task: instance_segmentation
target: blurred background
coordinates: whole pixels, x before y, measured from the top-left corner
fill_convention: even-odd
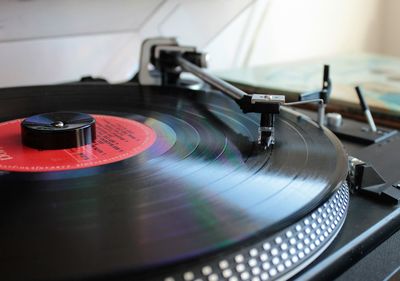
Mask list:
[[[342,54],[369,53],[393,56],[400,56],[399,16],[400,1],[394,0],[201,0],[117,0],[113,1],[99,0],[66,0],[62,1],[42,0],[6,0],[0,2],[0,87],[54,83],[78,80],[81,76],[90,75],[104,78],[114,83],[129,80],[137,70],[140,46],[143,39],[152,36],[177,36],[180,42],[193,45],[210,53],[210,69],[219,72],[232,69],[296,62]]]

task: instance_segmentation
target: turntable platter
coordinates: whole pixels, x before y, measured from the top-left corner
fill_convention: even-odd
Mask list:
[[[282,229],[308,213],[331,196],[344,180],[347,172],[345,154],[338,140],[328,131],[286,109],[281,112],[276,124],[277,141],[272,149],[260,150],[256,144],[258,123],[252,114],[243,114],[234,102],[219,94],[174,88],[142,87],[134,85],[71,84],[70,85],[5,89],[0,91],[0,123],[40,113],[63,110],[110,116],[137,121],[154,131],[156,136],[153,144],[144,151],[129,158],[111,163],[78,169],[41,172],[25,172],[5,171],[0,173],[0,266],[5,279],[43,280],[73,278],[142,270],[173,263],[226,248],[262,233],[267,235]]]

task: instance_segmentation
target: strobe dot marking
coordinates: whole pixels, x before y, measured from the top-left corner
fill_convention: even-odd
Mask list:
[[[336,217],[332,217],[333,213],[327,215],[327,208],[332,208],[332,203],[333,199],[331,197],[330,204],[325,204],[321,208],[321,212],[314,212],[315,216],[310,215],[299,223],[289,229],[284,230],[261,244],[248,250],[248,255],[238,254],[231,257],[236,265],[231,270],[228,259],[221,260],[217,262],[217,266],[221,271],[220,275],[213,273],[211,266],[203,266],[201,271],[207,279],[196,277],[192,270],[184,273],[176,280],[172,277],[167,277],[172,279],[164,279],[164,281],[175,281],[180,280],[189,281],[215,281],[219,280],[240,281],[246,280],[250,281],[265,280],[284,277],[286,272],[293,269],[301,262],[312,256],[323,244],[323,240],[328,240],[342,222],[343,219],[339,219],[341,212],[343,218],[347,207],[347,202],[344,202],[342,206],[335,206],[338,210]],[[341,193],[348,192],[344,187]]]
[[[250,267],[253,267],[257,265],[257,263],[256,259],[252,258],[253,259],[250,259],[248,263]]]
[[[249,253],[251,257],[256,257],[258,254],[258,250],[254,248],[250,250]]]
[[[204,266],[202,269],[202,274],[206,276],[212,273],[212,268],[209,266]]]
[[[252,274],[255,275],[259,275],[261,273],[261,269],[258,267],[254,267],[252,270]]]
[[[290,260],[286,260],[284,264],[285,264],[285,266],[289,268],[289,266],[290,268],[292,264]]]
[[[238,264],[236,267],[236,271],[239,273],[243,272],[245,269],[245,268],[244,264]]]
[[[232,276],[232,274],[233,274],[231,269],[227,269],[223,271],[222,272],[223,277],[227,279],[228,278]]]
[[[263,262],[267,261],[268,259],[268,255],[266,253],[262,253],[260,256],[260,260]]]
[[[269,270],[271,267],[270,263],[266,262],[262,264],[262,268],[265,270]]]
[[[223,260],[219,262],[219,266],[221,270],[225,269],[229,267],[229,265],[228,261],[224,260]]]
[[[268,243],[264,243],[263,245],[263,249],[267,251],[271,249],[271,247],[270,243],[266,242]]]
[[[189,272],[191,271],[184,273],[183,278],[185,281],[190,281],[194,280],[194,276],[195,277],[193,273],[194,272]]]
[[[272,276],[272,277],[276,275],[278,273],[276,269],[274,268],[272,268],[269,272],[270,276]]]
[[[282,239],[280,236],[277,236],[275,239],[275,243],[278,244],[282,243],[283,240]]]
[[[249,280],[250,276],[251,275],[247,272],[243,272],[241,275],[241,279],[244,280]]]
[[[274,257],[272,260],[272,263],[275,265],[279,264],[280,260],[278,257]]]
[[[245,260],[244,259],[243,255],[240,254],[236,256],[235,255],[235,259],[236,263],[241,263]]]

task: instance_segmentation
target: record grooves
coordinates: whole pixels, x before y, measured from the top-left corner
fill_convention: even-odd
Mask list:
[[[145,87],[132,84],[110,86],[105,84],[71,85],[1,89],[0,100],[8,106],[1,106],[0,123],[44,112],[61,111],[83,112],[97,116],[107,115],[139,123],[155,132],[154,142],[141,152],[119,161],[82,169],[39,172],[13,172],[3,171],[0,175],[1,196],[0,203],[1,238],[0,267],[5,268],[4,275],[9,280],[45,280],[90,277],[131,272],[141,272],[170,264],[177,264],[204,254],[216,253],[262,234],[269,237],[288,227],[337,194],[345,194],[347,189],[341,187],[346,177],[346,157],[339,141],[327,130],[321,130],[312,122],[288,110],[283,110],[278,119],[276,128],[279,138],[273,149],[261,150],[256,147],[258,125],[253,115],[244,115],[234,102],[220,94],[169,87]],[[24,271],[15,271],[20,265]],[[348,204],[343,204],[344,213]]]

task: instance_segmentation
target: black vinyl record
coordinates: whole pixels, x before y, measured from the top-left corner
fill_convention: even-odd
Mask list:
[[[96,84],[28,87],[0,90],[0,122],[27,117],[34,114],[58,111],[70,111],[114,116],[137,121],[154,130],[156,137],[152,145],[137,155],[113,163],[63,171],[29,172],[0,171],[0,265],[2,277],[6,280],[47,280],[92,277],[129,272],[133,274],[227,248],[261,233],[267,235],[289,225],[309,212],[330,196],[345,179],[347,162],[342,146],[333,134],[300,115],[283,108],[276,121],[276,144],[268,150],[260,149],[257,144],[258,120],[256,114],[243,114],[235,103],[219,93],[188,90],[170,87],[143,87],[132,84],[118,85]]]

